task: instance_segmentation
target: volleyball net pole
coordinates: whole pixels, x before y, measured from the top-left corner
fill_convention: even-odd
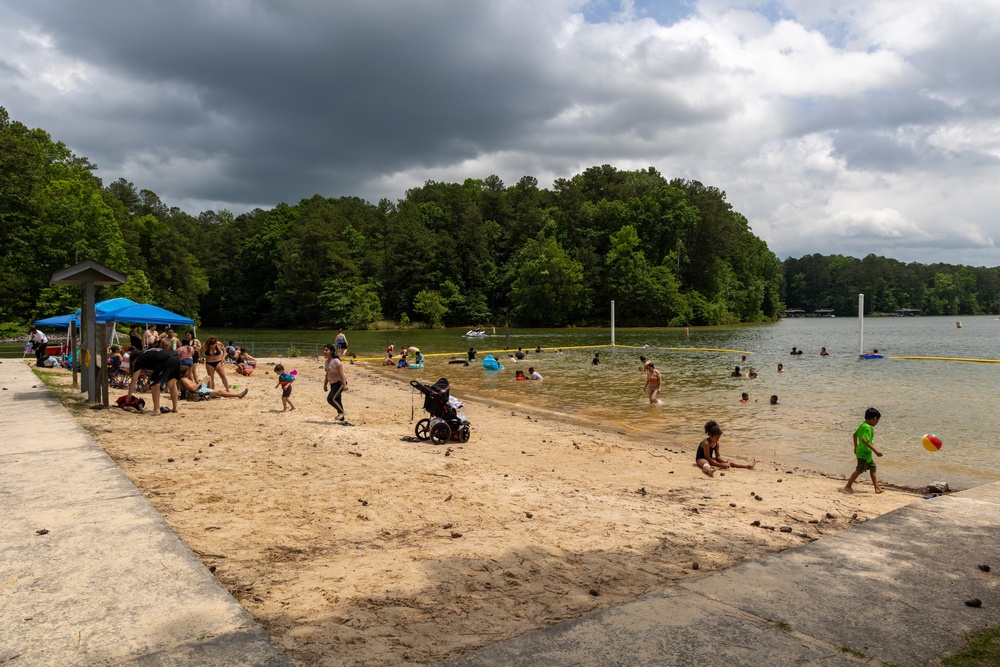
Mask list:
[[[859,357],[864,355],[863,334],[864,306],[864,294],[859,292],[858,299],[859,334]]]
[[[615,345],[615,303],[613,299],[611,302],[611,346],[614,347]]]

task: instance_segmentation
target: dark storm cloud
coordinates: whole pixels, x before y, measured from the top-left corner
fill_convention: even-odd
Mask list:
[[[124,162],[128,148],[145,145],[152,151],[190,155],[192,150],[218,159],[228,179],[204,182],[188,196],[234,201],[272,201],[315,193],[351,194],[375,175],[420,164],[448,164],[496,149],[515,138],[519,127],[552,116],[567,100],[539,63],[552,58],[530,24],[513,20],[502,11],[484,12],[467,2],[448,2],[348,5],[344,4],[278,3],[129,2],[109,12],[95,12],[92,4],[40,2],[20,4],[21,11],[43,24],[63,52],[131,80],[161,89],[151,100],[123,101],[103,112],[119,129],[119,137],[104,144],[106,168]],[[90,140],[106,127],[79,133]]]

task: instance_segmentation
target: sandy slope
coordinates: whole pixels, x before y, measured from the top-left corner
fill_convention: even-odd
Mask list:
[[[411,401],[421,419],[421,397],[379,370],[353,365],[345,401],[353,428],[334,424],[323,392],[320,360],[294,359],[299,374],[292,397],[299,409],[283,414],[273,372],[264,362],[253,377],[234,380],[251,391],[247,397],[182,404],[180,413],[153,418],[120,411],[76,410],[79,419],[225,585],[299,665],[373,665],[433,661],[605,607],[835,532],[915,500],[913,495],[891,490],[876,497],[866,480],[852,496],[840,491],[843,481],[762,461],[754,471],[733,470],[709,479],[692,463],[699,430],[682,442],[648,442],[588,425],[541,418],[526,408],[467,402],[466,415],[473,425],[472,441],[441,446],[404,441],[412,434]],[[738,459],[738,447],[725,435],[723,453]]]

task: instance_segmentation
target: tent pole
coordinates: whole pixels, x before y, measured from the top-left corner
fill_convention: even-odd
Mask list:
[[[101,326],[100,355],[99,354],[100,362],[97,371],[100,378],[99,402],[102,403],[105,408],[109,408],[109,379],[107,370],[108,366],[108,325],[106,324]]]
[[[96,372],[98,360],[97,334],[95,310],[95,282],[87,281],[84,285],[86,308],[82,311],[86,318],[83,324],[86,331],[86,350],[85,359],[87,363],[86,372],[88,403],[92,404],[98,402],[97,372]]]
[[[77,331],[74,318],[70,322],[70,362],[72,370],[72,386],[75,388],[79,388],[77,373],[77,363],[79,356],[77,348]]]

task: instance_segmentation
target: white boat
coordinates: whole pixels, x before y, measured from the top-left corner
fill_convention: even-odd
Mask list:
[[[468,331],[463,335],[466,337],[486,337],[487,333],[481,328],[477,327],[475,329]]]

